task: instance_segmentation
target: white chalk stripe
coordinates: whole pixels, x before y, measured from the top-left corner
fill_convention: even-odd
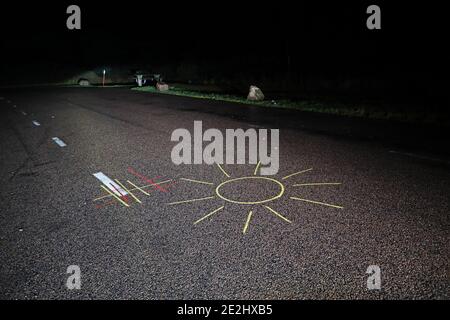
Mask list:
[[[65,141],[63,141],[57,137],[53,137],[52,140],[61,147],[64,147],[68,146],[63,142]]]
[[[128,194],[127,192],[111,179],[103,173],[102,172],[99,172],[92,174],[99,180],[109,189],[115,194],[120,197],[121,197]]]
[[[40,123],[34,120],[31,122],[36,126],[40,126]]]

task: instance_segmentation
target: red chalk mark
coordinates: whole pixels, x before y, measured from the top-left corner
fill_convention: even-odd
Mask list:
[[[166,185],[166,190],[167,190],[171,187],[172,187],[177,183],[175,182],[171,182],[171,183]]]
[[[153,186],[157,189],[163,192],[167,192],[167,190],[162,187],[158,184],[153,181],[153,180],[146,177],[136,172],[131,168],[128,168],[128,170],[129,172],[137,177],[141,178],[144,181],[151,184]]]
[[[170,182],[172,183],[166,184],[164,186],[167,191],[168,191],[169,188],[176,184],[176,182],[174,181]],[[162,178],[159,176],[157,177],[155,177],[154,180],[158,180]]]
[[[96,204],[96,208],[99,209],[100,209],[109,205],[115,204],[117,203],[115,199],[112,200],[103,204]]]

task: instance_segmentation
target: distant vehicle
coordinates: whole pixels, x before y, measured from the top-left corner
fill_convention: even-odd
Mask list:
[[[136,71],[134,77],[135,80],[138,86],[140,87],[146,84],[153,86],[163,81],[161,74],[155,74],[147,73],[140,71]]]

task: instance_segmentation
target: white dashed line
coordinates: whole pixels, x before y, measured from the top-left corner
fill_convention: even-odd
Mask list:
[[[36,126],[40,126],[40,123],[34,120],[31,122]]]
[[[102,182],[105,186],[118,196],[121,197],[128,194],[125,190],[124,190],[116,183],[104,174],[102,172],[98,172],[94,174],[93,174],[96,178]]]
[[[52,140],[61,147],[64,147],[68,146],[63,142],[65,141],[63,141],[57,137],[53,137]]]

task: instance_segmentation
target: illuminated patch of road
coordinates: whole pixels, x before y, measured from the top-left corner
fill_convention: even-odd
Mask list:
[[[263,212],[266,212],[286,223],[293,223],[290,219],[268,205],[276,200],[288,199],[309,204],[325,206],[340,209],[344,208],[341,206],[324,202],[296,197],[284,197],[286,188],[285,180],[295,177],[313,170],[313,168],[303,170],[289,174],[279,179],[266,177],[257,175],[260,167],[260,161],[253,172],[253,176],[246,176],[234,178],[219,164],[217,165],[220,171],[226,178],[216,185],[212,182],[195,179],[183,178],[179,179],[187,182],[212,186],[214,188],[208,196],[182,200],[169,203],[167,205],[172,205],[187,204],[201,201],[205,202],[213,200],[222,202],[221,206],[216,208],[210,212],[194,221],[194,225],[213,217],[217,213],[222,211],[226,208],[226,203],[248,206],[252,206],[252,210],[249,210],[241,233],[245,234],[249,231],[251,222],[255,214],[254,207],[257,206],[264,208]],[[342,184],[337,182],[307,182],[292,185],[295,187],[312,187],[335,186]],[[216,195],[211,195],[214,189]]]

